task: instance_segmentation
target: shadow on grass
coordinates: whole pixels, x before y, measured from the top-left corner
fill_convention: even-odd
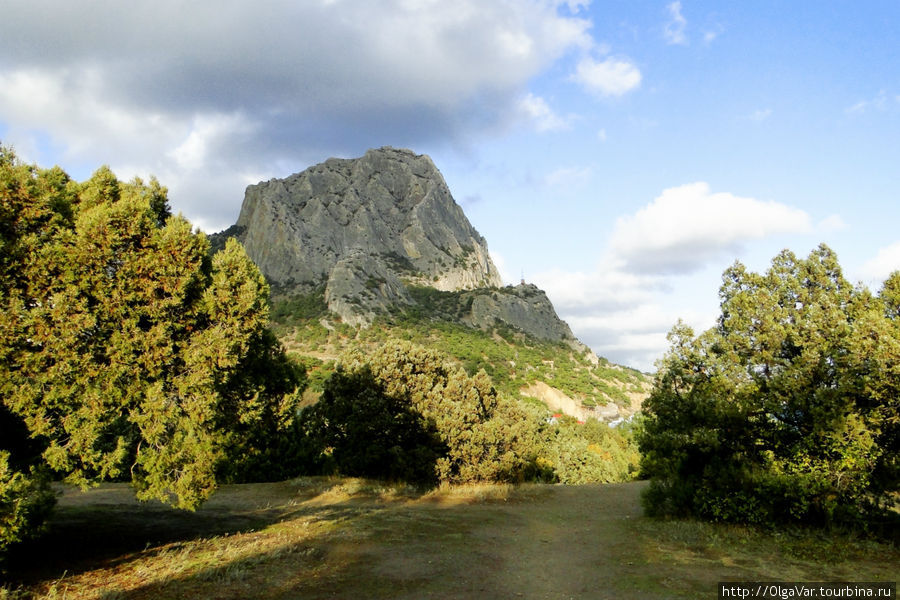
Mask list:
[[[315,479],[225,487],[198,513],[187,513],[100,496],[80,502],[62,502],[51,536],[32,548],[32,562],[56,556],[55,569],[29,566],[34,583],[14,598],[46,598],[128,600],[167,598],[215,599],[436,598],[696,598],[714,592],[717,580],[883,580],[894,577],[900,556],[897,547],[825,533],[782,533],[688,521],[659,521],[642,518],[638,500],[643,483],[576,487],[554,486],[439,490],[433,494],[366,481]]]
[[[226,550],[219,550],[223,558],[203,566],[202,549],[195,546],[193,556],[183,555],[174,547],[167,550],[172,560],[194,564],[180,573],[163,573],[127,590],[108,590],[98,597],[104,600],[140,600],[161,598],[285,600],[299,598],[311,600],[342,598],[471,598],[475,597],[518,598],[522,594],[492,594],[485,584],[507,568],[503,560],[493,555],[493,548],[473,547],[471,541],[484,521],[471,515],[469,508],[442,502],[382,502],[369,498],[361,503],[352,499],[326,506],[305,506],[257,534],[249,534],[234,539],[240,550],[239,556],[229,556]],[[503,523],[514,526],[520,517],[503,515]],[[157,552],[155,561],[166,560],[164,553]]]
[[[371,489],[348,490],[346,480],[331,480],[327,478],[310,478],[291,482],[234,486],[224,486],[199,510],[191,512],[174,509],[156,502],[141,503],[134,500],[131,489],[125,484],[105,484],[98,489],[81,492],[68,489],[63,493],[46,533],[38,539],[18,546],[5,565],[6,577],[0,583],[30,589],[45,589],[49,584],[62,578],[74,581],[82,574],[99,569],[128,569],[130,564],[158,555],[167,555],[174,559],[198,543],[226,544],[229,539],[249,535],[280,523],[302,522],[303,528],[320,523],[336,523],[365,514],[374,497]],[[202,581],[229,580],[244,571],[243,563],[258,564],[270,556],[294,554],[294,548],[275,545],[258,557],[250,556],[196,573],[187,578]],[[415,499],[424,493],[414,488],[403,488],[404,499]],[[318,554],[302,544],[298,551],[313,559]],[[132,595],[115,592],[103,597],[126,598]],[[156,597],[141,592],[138,597]],[[364,482],[356,487],[371,485]]]

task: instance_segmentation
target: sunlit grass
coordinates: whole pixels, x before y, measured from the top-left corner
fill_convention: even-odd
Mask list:
[[[644,483],[584,486],[473,484],[425,489],[357,478],[313,477],[272,484],[226,486],[193,516],[157,505],[135,503],[127,486],[107,483],[93,496],[68,489],[53,520],[57,533],[31,553],[39,561],[53,543],[72,546],[53,571],[32,563],[33,574],[0,588],[0,600],[65,599],[129,600],[164,598],[318,598],[341,597],[393,598],[403,589],[408,597],[490,597],[491,586],[548,584],[556,579],[600,581],[610,597],[691,598],[713,592],[715,580],[736,579],[895,581],[900,554],[896,547],[852,534],[796,529],[783,531],[681,520],[653,520],[640,516],[639,495]],[[92,539],[96,545],[113,539],[120,528],[147,531],[147,540],[137,535],[122,552],[77,545],[88,531],[106,529],[108,534]],[[97,555],[85,564],[78,560],[81,551]]]

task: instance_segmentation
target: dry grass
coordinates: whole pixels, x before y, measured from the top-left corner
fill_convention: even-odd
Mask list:
[[[131,600],[157,598],[572,598],[710,598],[716,582],[727,579],[836,580],[896,580],[900,554],[895,547],[848,536],[828,536],[812,532],[782,533],[682,521],[652,521],[642,517],[637,500],[642,484],[573,487],[487,485],[447,486],[429,492],[360,479],[306,478],[281,483],[224,487],[197,513],[178,512],[157,504],[135,503],[127,486],[105,485],[85,493],[66,489],[48,537],[12,558],[10,574],[14,580],[0,590],[0,600],[57,599]]]

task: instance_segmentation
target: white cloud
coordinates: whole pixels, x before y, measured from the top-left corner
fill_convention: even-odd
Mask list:
[[[46,130],[66,146],[70,156],[88,153],[101,142],[108,150],[104,162],[109,162],[113,156],[123,160],[143,154],[142,146],[158,147],[174,140],[188,124],[177,115],[141,111],[116,104],[102,94],[95,93],[102,77],[96,70],[89,68],[48,71],[37,69],[22,69],[4,72],[0,70],[0,117],[9,124],[14,136],[36,129]]]
[[[687,22],[681,13],[681,1],[676,1],[667,5],[667,10],[671,19],[666,24],[664,30],[664,38],[668,44],[687,45],[688,41],[685,31]]]
[[[567,314],[584,316],[594,313],[598,310],[604,312],[620,310],[638,304],[647,302],[660,284],[659,278],[625,271],[609,256],[598,263],[597,269],[591,272],[566,272],[558,269],[533,275],[535,281],[552,295],[555,307]]]
[[[508,264],[503,255],[500,254],[493,250],[489,250],[489,254],[492,261],[499,271],[502,281],[507,285],[520,282],[509,270]]]
[[[199,115],[194,118],[187,138],[179,145],[167,154],[174,159],[179,167],[189,170],[196,170],[206,166],[208,157],[219,143],[237,133],[252,131],[252,125],[239,115]]]
[[[650,371],[654,361],[665,349],[665,334],[675,321],[668,322],[669,316],[662,313],[654,301],[654,292],[660,279],[625,272],[608,260],[602,260],[593,272],[568,272],[557,270],[536,274],[533,278],[536,284],[546,291],[560,317],[568,323],[577,337],[600,355],[615,362]]]
[[[667,305],[664,298],[655,298],[652,302],[617,312],[584,317],[570,316],[565,319],[573,330],[578,332],[579,338],[601,356],[646,372],[652,372],[656,361],[664,355],[668,348],[667,334],[680,318],[699,332],[714,326],[716,313],[702,315],[679,311]]]
[[[860,101],[855,104],[849,107],[844,111],[849,114],[858,114],[864,112],[869,105],[869,101]]]
[[[522,113],[530,120],[534,123],[535,129],[539,132],[563,131],[571,128],[572,117],[565,118],[560,116],[553,111],[544,99],[529,92],[525,97],[521,99],[518,106]]]
[[[626,58],[607,57],[602,62],[590,57],[585,57],[578,64],[572,79],[582,85],[590,92],[604,97],[613,96],[621,96],[639,87],[642,77],[640,70]]]
[[[820,221],[816,226],[816,231],[820,233],[830,233],[846,229],[848,226],[844,220],[840,216],[835,214],[836,215],[831,215]]]
[[[223,196],[219,183],[239,181],[241,172],[281,177],[328,156],[361,155],[367,148],[386,144],[413,147],[429,143],[463,143],[485,131],[511,125],[527,83],[571,50],[591,49],[590,22],[577,14],[587,3],[573,0],[461,0],[451,3],[396,0],[344,0],[332,2],[271,1],[262,8],[252,3],[221,3],[205,0],[185,4],[137,0],[123,4],[59,3],[51,12],[28,0],[8,0],[0,20],[0,125],[5,127],[4,141],[37,154],[50,146],[71,163],[147,169],[169,187],[174,207],[193,220],[224,226],[234,222],[244,189],[237,187]],[[538,126],[553,129],[566,121],[548,109],[536,118]]]
[[[727,251],[734,251],[745,242],[781,233],[810,232],[812,228],[810,216],[804,211],[774,202],[767,202],[735,196],[729,193],[711,193],[708,183],[698,182],[667,189],[651,203],[633,215],[619,218],[611,238],[611,249],[627,263],[628,267],[642,272],[657,273],[689,272],[700,268],[705,262]]]
[[[607,141],[608,138],[606,130],[602,127],[597,133],[597,139],[603,142]]]
[[[872,282],[883,282],[893,272],[900,269],[900,240],[886,247],[880,249],[876,256],[866,262],[862,267],[862,273],[866,280]]]
[[[876,96],[870,99],[861,100],[848,108],[844,111],[849,114],[862,114],[872,110],[881,112],[887,110],[890,105],[888,95],[885,90],[881,90]],[[896,98],[900,101],[900,95]]]
[[[625,271],[626,266],[607,253],[601,259],[594,270],[589,272],[568,272],[557,270],[536,274],[533,279],[548,295],[561,318],[568,323],[577,337],[600,355],[620,364],[624,364],[650,372],[655,362],[667,349],[666,335],[680,317],[699,330],[709,328],[715,321],[715,310],[704,313],[686,309],[672,301],[672,278]],[[710,295],[714,300],[714,288]]]
[[[576,336],[598,353],[614,361],[644,370],[652,370],[655,361],[663,356],[668,347],[666,335],[679,318],[699,332],[713,326],[718,315],[717,296],[720,270],[732,262],[743,245],[776,234],[832,231],[845,226],[839,216],[833,214],[814,225],[810,216],[803,211],[783,204],[736,196],[729,193],[712,193],[707,183],[699,182],[664,190],[655,200],[633,213],[619,218],[605,247],[598,248],[600,259],[593,270],[573,272],[557,270],[534,274],[534,282],[546,291],[561,318],[569,324]],[[900,264],[900,246],[895,247],[887,264]]]
[[[588,8],[592,0],[567,0],[565,3],[570,11],[574,14],[579,12]]]

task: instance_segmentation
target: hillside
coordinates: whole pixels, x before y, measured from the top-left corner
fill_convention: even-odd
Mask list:
[[[464,367],[470,375],[484,368],[500,391],[508,395],[582,420],[589,418],[612,422],[629,417],[638,411],[650,388],[650,377],[636,370],[615,365],[583,348],[574,348],[565,342],[542,340],[502,324],[486,329],[472,328],[456,317],[453,308],[473,293],[513,295],[517,288],[504,288],[499,290],[453,293],[422,289],[412,291],[421,298],[415,307],[376,319],[368,328],[361,328],[335,322],[329,319],[327,308],[313,295],[275,298],[272,314],[275,331],[290,353],[300,357],[310,370],[313,392],[321,389],[321,383],[333,369],[334,363],[344,351],[357,347],[373,349],[389,338],[407,339],[423,346],[437,348]]]

